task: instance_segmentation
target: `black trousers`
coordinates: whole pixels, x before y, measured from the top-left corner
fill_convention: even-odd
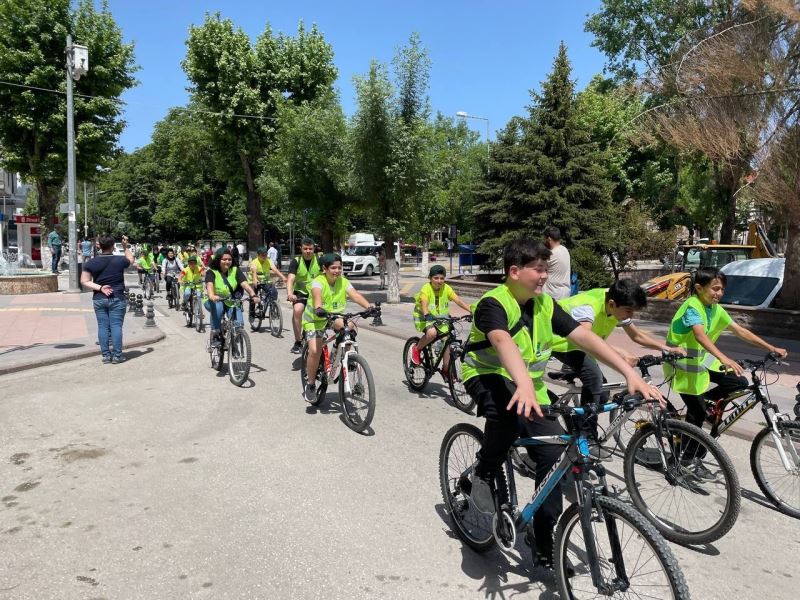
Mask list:
[[[499,375],[481,375],[465,382],[465,388],[477,404],[478,416],[486,417],[484,445],[477,455],[476,474],[482,477],[493,477],[505,460],[514,441],[522,436],[563,435],[564,430],[556,419],[535,417],[530,421],[505,408],[516,390],[513,382]],[[556,486],[535,514],[533,520],[533,532],[537,542],[537,552],[549,554],[552,550],[552,533],[563,508],[561,486]],[[525,447],[531,457],[536,463],[536,486],[541,483],[562,454],[564,446],[554,444]]]
[[[717,386],[709,390],[702,395],[694,395],[682,393],[680,395],[687,408],[687,422],[702,427],[706,414],[706,408],[704,398],[712,401],[716,401],[721,399],[733,392],[748,386],[748,380],[744,377],[729,373],[725,373],[717,371],[709,370],[710,381]]]

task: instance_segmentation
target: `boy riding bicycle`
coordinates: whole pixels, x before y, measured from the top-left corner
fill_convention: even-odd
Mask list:
[[[582,326],[589,329],[605,341],[616,327],[621,327],[630,339],[641,346],[667,352],[675,350],[634,325],[632,321],[635,312],[646,307],[647,299],[645,292],[637,283],[629,279],[616,280],[609,288],[597,288],[559,300],[558,304],[576,321]],[[581,381],[581,404],[585,405],[596,401],[605,402],[607,398],[602,389],[605,379],[599,366],[593,358],[565,337],[555,335],[552,348],[552,356],[577,373]],[[637,357],[619,348],[613,348],[630,366],[636,366]]]
[[[470,307],[461,299],[445,281],[446,271],[442,265],[435,265],[430,268],[429,275],[429,282],[424,285],[415,297],[415,305],[413,313],[414,324],[417,331],[424,332],[418,343],[413,346],[411,352],[411,360],[413,364],[419,366],[422,362],[420,352],[435,339],[440,331],[444,332],[447,325],[440,325],[438,330],[432,323],[436,317],[449,316],[449,305],[451,301],[466,311],[470,311]],[[449,349],[445,349],[442,365],[449,365]],[[443,371],[443,377],[447,380],[447,372]]]
[[[249,280],[258,295],[261,288],[266,286],[268,287],[272,286],[270,279],[270,273],[274,274],[282,280],[285,284],[287,280],[274,263],[270,259],[268,255],[268,248],[264,246],[257,247],[257,257],[250,261]],[[255,306],[251,299],[249,309],[249,316],[252,321]]]
[[[555,419],[543,418],[540,406],[551,402],[543,377],[555,335],[561,335],[625,375],[629,392],[639,392],[646,398],[661,398],[659,391],[645,383],[626,361],[588,328],[582,327],[543,291],[550,252],[543,244],[529,239],[520,239],[508,245],[504,251],[505,281],[480,299],[476,307],[462,372],[466,389],[478,405],[478,415],[486,418],[484,441],[472,473],[466,472],[460,483],[461,489],[468,494],[479,511],[490,514],[495,511],[492,484],[514,441],[522,434],[528,436],[560,435],[565,432]],[[533,517],[533,532],[537,562],[548,567],[552,565],[552,541],[553,529],[562,510],[561,492],[557,487],[548,497]],[[561,454],[563,447],[556,445],[539,445],[526,448],[536,464],[536,485],[540,484]]]

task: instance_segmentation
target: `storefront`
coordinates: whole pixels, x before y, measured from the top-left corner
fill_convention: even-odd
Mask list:
[[[14,236],[16,240],[20,255],[23,254],[29,256],[36,265],[41,267],[41,251],[42,247],[41,224],[41,220],[39,216],[33,215],[15,215],[13,224],[9,223],[9,240]]]

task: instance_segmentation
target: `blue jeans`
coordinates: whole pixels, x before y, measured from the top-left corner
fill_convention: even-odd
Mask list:
[[[243,314],[241,308],[234,308],[226,307],[222,301],[216,302],[211,302],[209,299],[204,302],[205,309],[210,313],[211,326],[212,330],[218,331],[221,326],[221,321],[223,312],[233,310],[233,319],[238,326],[243,326]]]
[[[53,246],[52,250],[51,269],[52,273],[57,273],[62,252],[62,246]]]
[[[103,357],[121,357],[123,345],[122,336],[122,331],[126,308],[126,301],[122,298],[96,298],[93,303],[98,326],[98,339],[101,351]],[[109,334],[113,347],[113,351],[109,346]]]

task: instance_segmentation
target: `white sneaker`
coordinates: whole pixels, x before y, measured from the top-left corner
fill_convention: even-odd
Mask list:
[[[310,383],[305,386],[304,390],[303,397],[305,401],[310,403],[316,401],[316,387],[314,383]]]

